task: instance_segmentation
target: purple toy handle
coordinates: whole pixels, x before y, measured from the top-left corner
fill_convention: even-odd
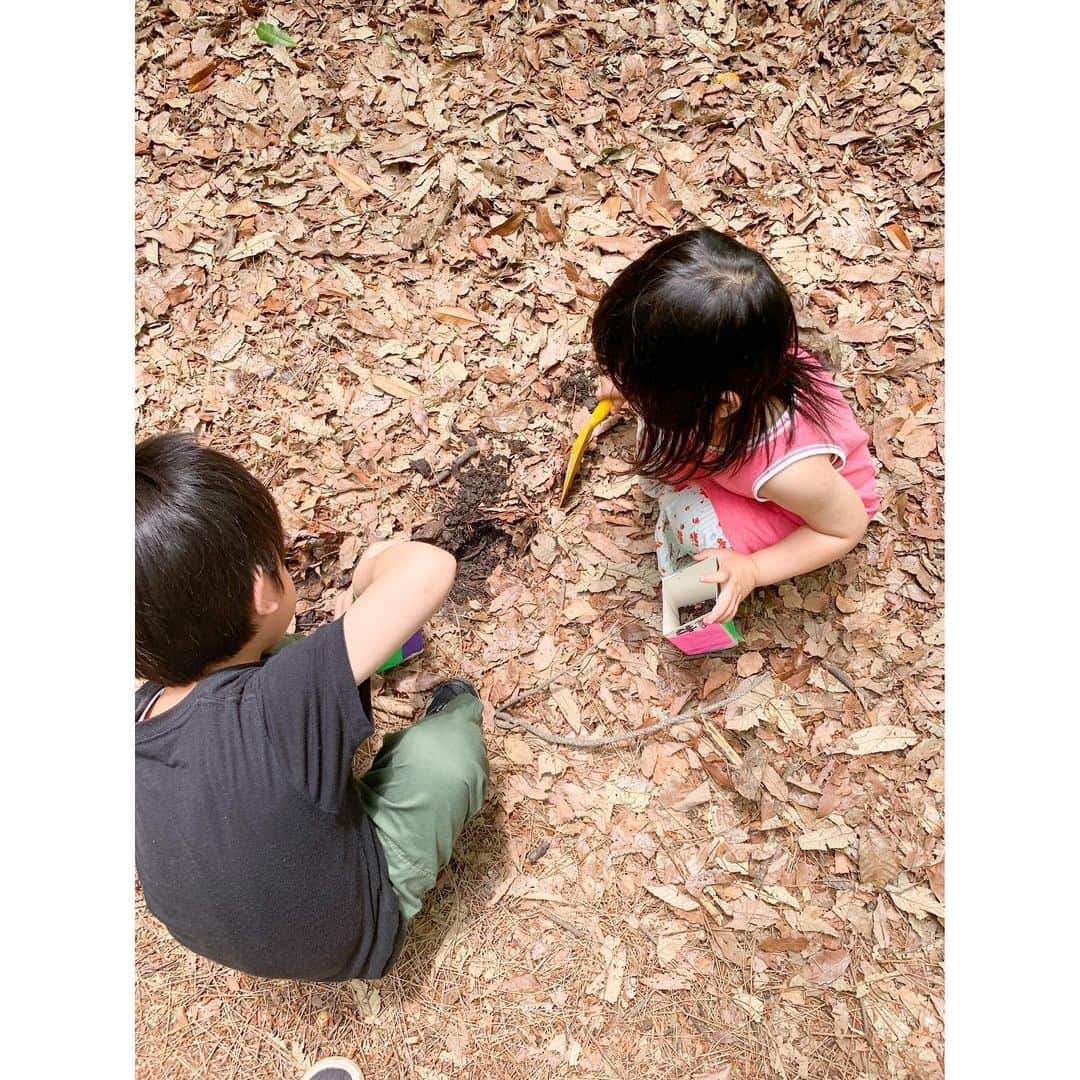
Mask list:
[[[418,629],[401,647],[402,661],[406,660],[422,651],[424,646],[424,639],[422,629]]]

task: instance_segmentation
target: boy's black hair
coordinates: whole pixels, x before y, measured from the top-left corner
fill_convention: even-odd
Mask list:
[[[198,444],[190,434],[177,432],[151,436],[135,448],[135,631],[137,676],[171,687],[197,681],[213,665],[238,653],[255,633],[253,602],[255,574],[258,568],[278,580],[285,549],[284,534],[278,510],[267,489],[234,459]]]
[[[816,373],[799,350],[797,321],[788,293],[764,257],[731,237],[706,227],[661,240],[623,270],[601,299],[593,319],[591,336],[598,363],[644,423],[634,466],[644,476],[673,482],[699,471],[719,471],[740,465],[767,432],[778,402],[784,409],[796,409],[826,428],[831,407]],[[717,426],[717,411],[731,393],[738,395],[740,406]]]

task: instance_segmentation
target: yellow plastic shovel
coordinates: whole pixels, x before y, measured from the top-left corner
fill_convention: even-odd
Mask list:
[[[610,414],[612,403],[610,399],[605,398],[600,400],[593,411],[589,420],[583,427],[577,437],[572,447],[559,502],[560,507],[564,504],[573,481],[579,469],[586,446],[593,431]]]

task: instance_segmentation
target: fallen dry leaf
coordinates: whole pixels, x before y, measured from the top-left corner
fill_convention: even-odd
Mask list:
[[[525,211],[519,210],[503,221],[489,230],[489,235],[504,237],[512,235],[520,226],[526,217]]]
[[[197,69],[189,77],[187,81],[187,88],[189,92],[194,93],[206,88],[209,84],[210,79],[220,63],[219,59],[215,58]]]
[[[672,802],[669,808],[674,811],[687,811],[707,803],[711,800],[712,795],[710,785],[706,782],[701,784]]]
[[[327,162],[335,174],[351,195],[361,198],[374,194],[374,189],[359,174],[343,165],[331,155],[327,157]]]
[[[627,964],[627,949],[618,938],[606,937],[602,949],[607,965],[603,993],[603,1000],[610,1004],[614,1004],[618,1001]]]
[[[919,459],[924,458],[937,449],[937,438],[934,430],[930,425],[916,427],[903,441],[903,452],[908,458]]]
[[[534,755],[532,749],[524,739],[516,735],[508,734],[503,742],[503,752],[513,763],[523,766],[533,765]]]
[[[564,622],[592,622],[599,616],[597,611],[586,599],[580,599],[568,605],[562,613]]]
[[[401,399],[408,399],[416,396],[418,392],[417,388],[402,380],[391,376],[386,376],[373,371],[370,376],[371,383],[379,391]]]
[[[913,250],[911,242],[901,225],[894,222],[885,225],[884,230],[888,238],[896,249],[909,252]]]
[[[792,952],[796,953],[801,952],[809,945],[810,939],[804,936],[794,936],[790,937],[776,937],[762,940],[758,946],[759,951],[770,953]]]
[[[833,950],[823,950],[817,953],[810,958],[804,970],[806,982],[812,985],[821,986],[829,986],[838,980],[847,970],[851,962],[851,956],[846,950],[837,949]]]
[[[854,756],[859,756],[901,749],[914,745],[918,740],[918,735],[912,729],[897,725],[883,724],[868,727],[854,732],[850,735],[848,748],[837,752],[848,753]]]
[[[643,980],[646,985],[655,990],[685,990],[690,988],[691,982],[687,977],[674,974],[661,973],[647,977]]]
[[[895,879],[900,869],[898,859],[892,843],[880,830],[870,826],[860,832],[858,845],[859,851],[859,881],[876,888],[882,888]]]
[[[803,850],[810,851],[822,851],[832,849],[843,849],[851,846],[858,840],[855,830],[845,825],[830,824],[819,829],[806,832],[798,838],[799,847]]]
[[[734,790],[734,786],[730,776],[728,767],[721,762],[711,759],[702,760],[702,766],[706,772],[721,789],[726,790]],[[645,775],[651,775],[651,772]]]
[[[426,437],[429,433],[430,427],[427,412],[421,400],[416,397],[412,397],[409,402],[409,409],[410,415],[422,435]]]
[[[480,321],[475,314],[465,308],[459,307],[441,307],[433,310],[432,315],[437,321],[448,325],[464,327],[469,327],[479,325]]]
[[[919,918],[924,918],[931,915],[943,920],[945,916],[944,906],[926,886],[888,886],[887,891],[898,908]]]
[[[195,430],[266,480],[283,516],[301,633],[321,625],[358,555],[373,538],[425,535],[457,553],[455,595],[425,626],[426,650],[375,691],[380,734],[414,723],[435,678],[461,673],[479,688],[492,763],[493,827],[468,830],[451,882],[424,906],[441,933],[428,966],[403,959],[384,991],[408,1001],[409,1042],[398,1070],[422,1078],[506,1072],[506,1031],[519,1031],[536,1075],[667,1077],[907,1075],[941,1080],[943,924],[923,900],[943,904],[944,796],[943,536],[944,76],[941,5],[736,4],[690,0],[365,5],[328,16],[319,5],[203,5],[135,0],[136,431]],[[583,393],[593,391],[590,325],[606,285],[654,242],[705,221],[763,251],[793,296],[803,345],[828,364],[872,443],[882,504],[866,540],[829,568],[753,594],[739,620],[748,643],[712,658],[686,658],[659,636],[653,500],[626,468],[634,425],[617,422],[592,445],[588,476],[564,511],[552,506]],[[341,1002],[286,980],[250,980],[187,955],[136,898],[136,1074],[163,1077],[176,1062],[211,1062],[238,1076],[299,1075],[321,1054],[346,1050],[370,1077],[388,1072],[384,1034],[393,1018],[346,984]],[[509,711],[562,737],[626,734],[745,686],[737,662],[751,652],[762,657],[756,692],[708,717],[597,751],[555,746],[500,726],[492,710],[523,693]],[[860,728],[901,726],[919,738],[896,750],[857,755]],[[654,1015],[621,1041],[598,1023],[622,1008]],[[293,35],[297,49],[265,48],[253,32],[264,16]],[[682,909],[645,890],[647,883],[721,912]],[[432,479],[472,446],[477,454],[436,484]]]
[[[549,212],[543,204],[537,204],[535,212],[535,221],[537,229],[546,240],[551,243],[561,242],[563,235],[562,229],[556,225]]]
[[[736,665],[739,676],[745,678],[759,673],[764,668],[764,658],[760,652],[743,652],[738,658]]]
[[[742,761],[732,776],[732,783],[736,791],[745,798],[751,801],[756,800],[761,788],[766,762],[764,747],[760,742],[755,740],[749,746],[742,757]]]
[[[244,329],[240,327],[230,326],[224,330],[220,336],[213,343],[207,355],[212,364],[221,365],[230,360],[236,353],[242,345],[245,339]]]
[[[730,681],[734,673],[734,669],[732,665],[723,661],[711,661],[706,678],[701,691],[700,699],[705,700],[716,690],[725,685]]]
[[[697,910],[700,906],[698,902],[691,897],[679,891],[674,885],[653,885],[647,884],[643,886],[646,890],[672,907],[682,911],[690,911]]]
[[[940,861],[927,868],[927,873],[930,887],[936,898],[944,904],[945,890],[944,862]]]
[[[832,326],[832,332],[843,342],[864,344],[880,342],[887,336],[889,329],[889,324],[882,321],[873,321],[861,323],[853,323],[846,320],[839,320]]]
[[[278,239],[277,233],[273,231],[266,231],[252,236],[236,245],[226,256],[226,261],[237,261],[262,254],[274,247]]]
[[[829,144],[839,146],[845,146],[851,143],[871,138],[873,137],[871,132],[858,129],[849,129],[834,134],[827,140]]]
[[[504,992],[513,994],[538,992],[541,987],[535,976],[530,972],[525,972],[511,977],[504,981],[502,988]]]
[[[753,1022],[761,1022],[764,1016],[764,1001],[756,996],[740,990],[735,992],[732,998],[733,1002],[748,1015]]]
[[[595,548],[612,561],[621,563],[627,561],[627,555],[611,539],[603,534],[593,530],[585,530],[583,535]]]
[[[290,417],[290,426],[292,430],[301,432],[315,439],[321,439],[331,437],[334,433],[332,428],[324,422],[315,419],[302,412],[293,412]]]

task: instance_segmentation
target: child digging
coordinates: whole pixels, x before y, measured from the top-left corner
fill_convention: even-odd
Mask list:
[[[867,439],[829,374],[799,344],[795,312],[786,290],[765,259],[729,236],[704,228],[673,236],[653,246],[620,273],[599,303],[593,322],[592,343],[602,374],[598,395],[612,399],[614,412],[627,405],[640,419],[635,466],[660,500],[655,542],[661,575],[667,575],[689,561],[716,556],[719,572],[701,579],[719,585],[718,600],[704,623],[728,621],[751,590],[813,571],[843,556],[859,542],[879,504]]]
[[[148,908],[180,943],[207,958],[259,976],[327,981],[381,978],[397,958],[408,923],[445,864],[464,823],[481,808],[488,776],[479,700],[469,683],[454,678],[436,689],[420,722],[386,737],[368,773],[357,782],[350,771],[354,750],[373,733],[369,679],[372,673],[443,604],[455,577],[454,557],[426,543],[375,543],[358,562],[342,617],[266,657],[293,619],[297,595],[283,564],[285,535],[268,490],[235,461],[176,432],[152,437],[136,447],[136,672],[148,681],[135,694],[135,783],[136,864]]]

